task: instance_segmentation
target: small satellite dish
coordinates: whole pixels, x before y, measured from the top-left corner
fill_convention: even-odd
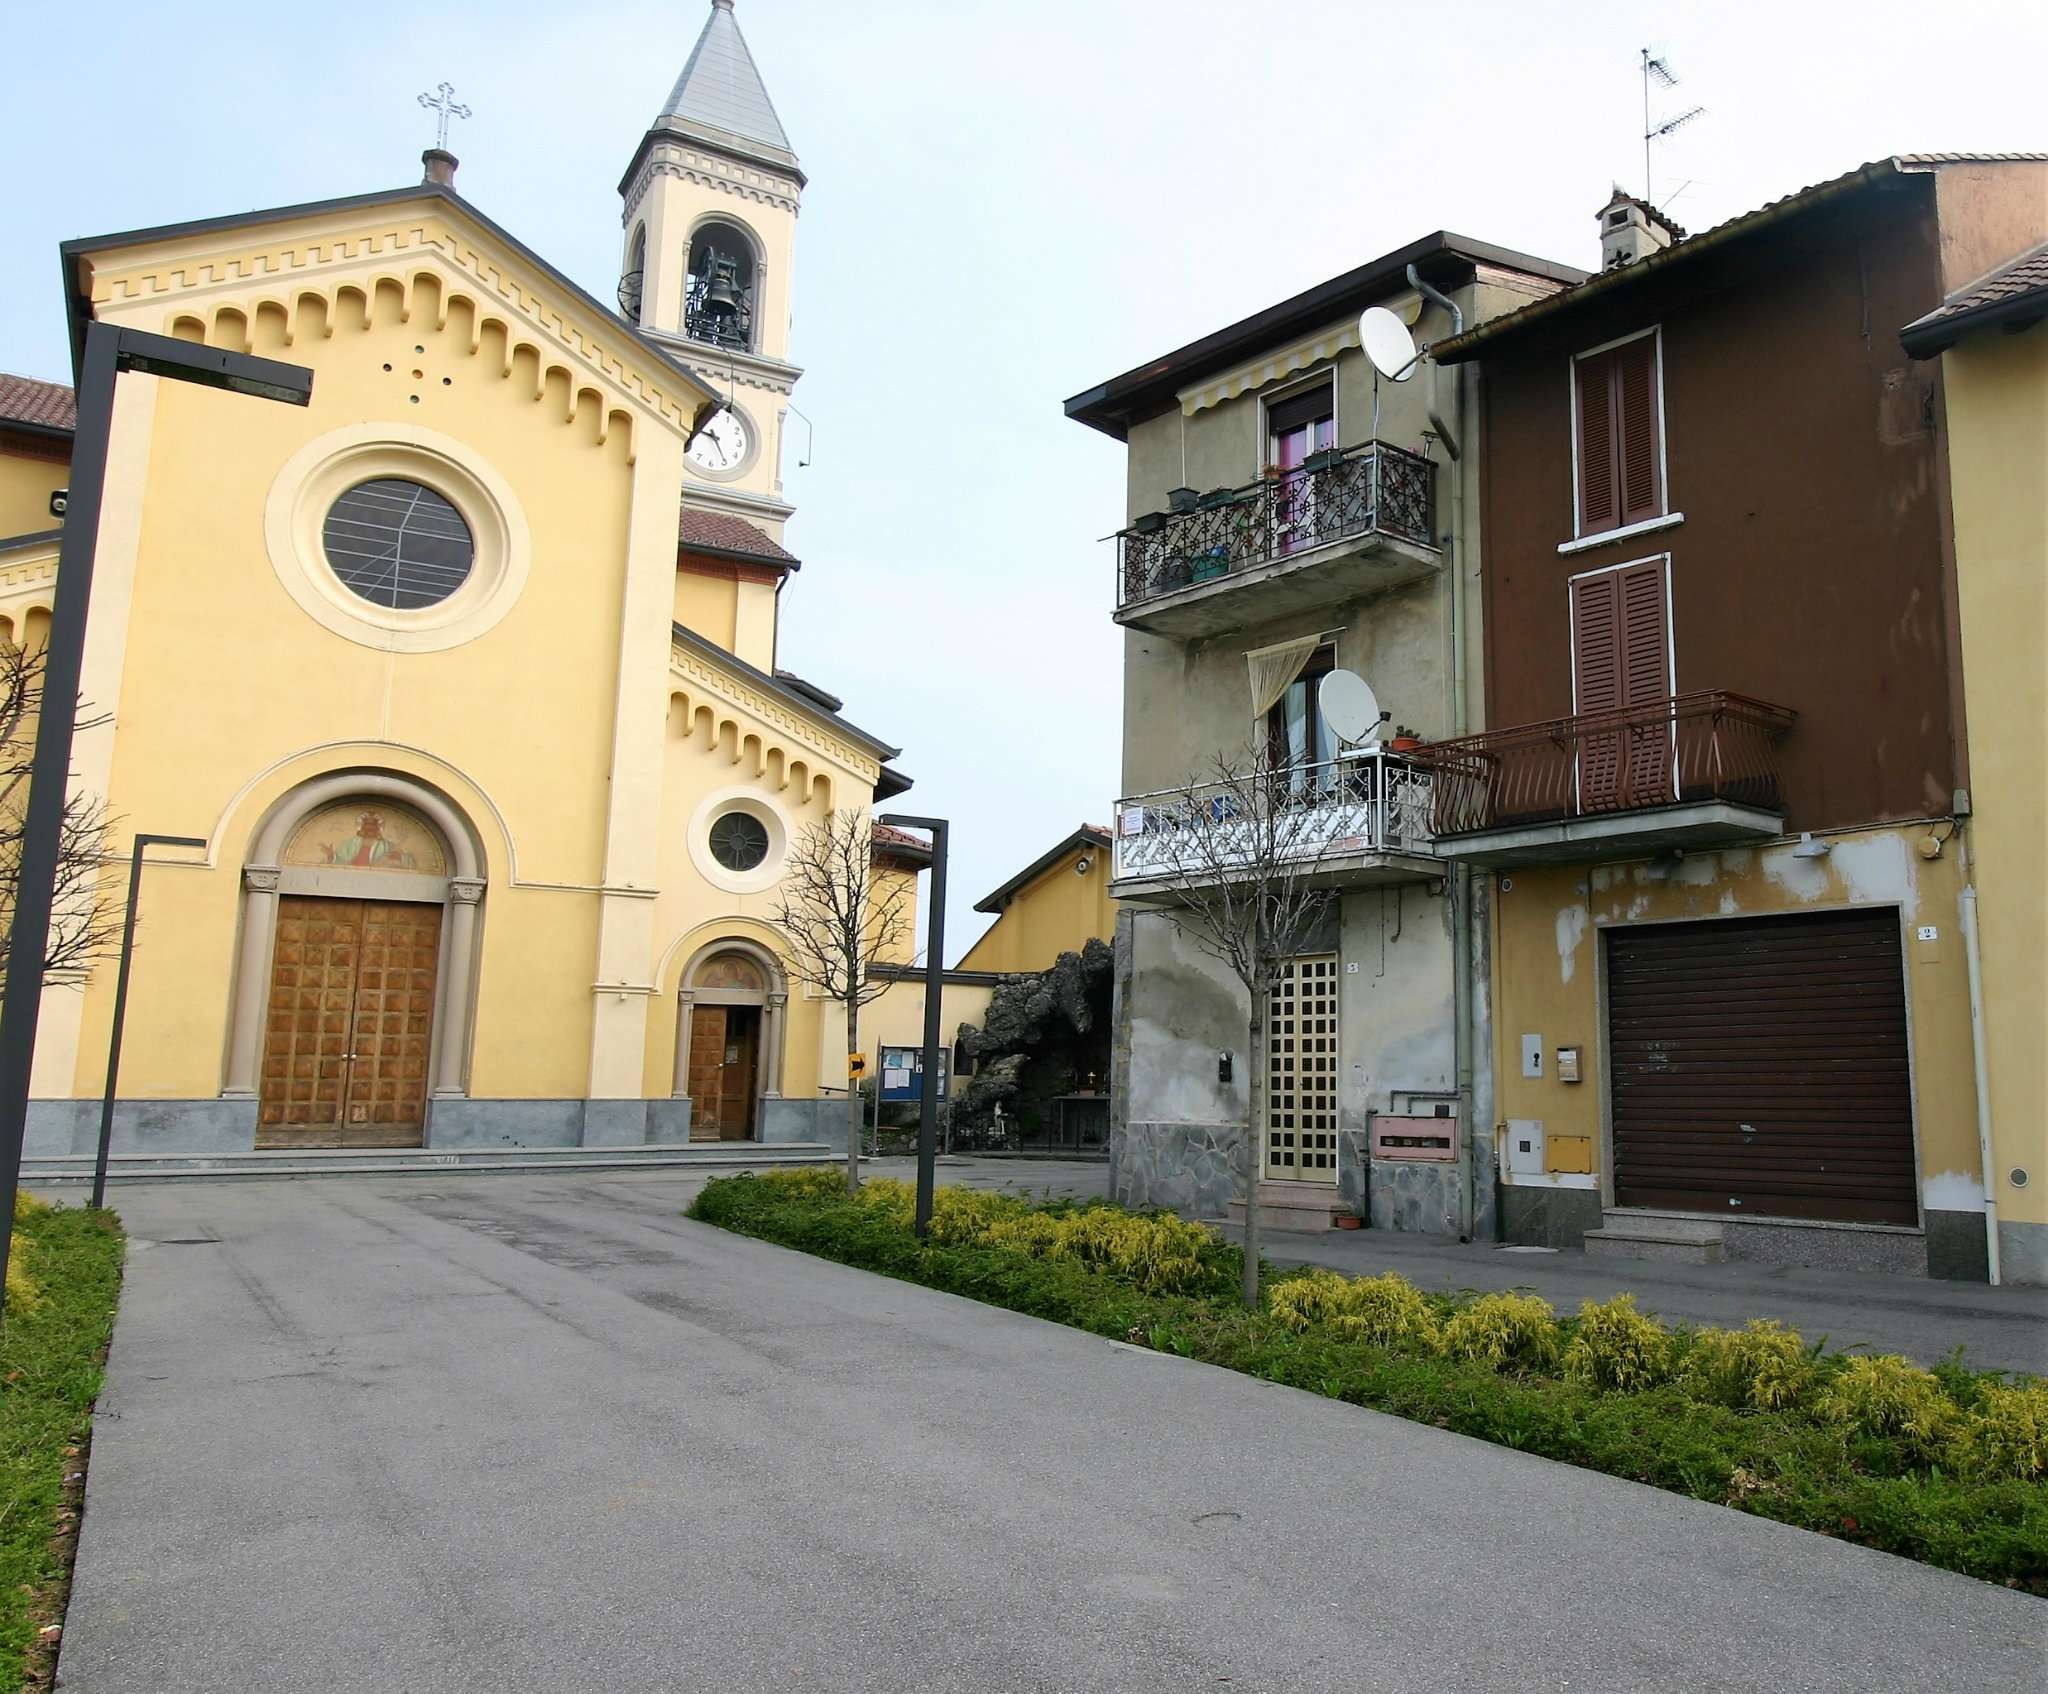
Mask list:
[[[1362,744],[1375,734],[1384,719],[1375,694],[1364,678],[1349,670],[1333,670],[1322,678],[1318,691],[1318,705],[1323,718],[1342,742]]]
[[[1397,382],[1406,381],[1412,376],[1420,356],[1410,331],[1393,312],[1383,307],[1368,307],[1360,318],[1359,329],[1361,345],[1377,371],[1384,377]]]

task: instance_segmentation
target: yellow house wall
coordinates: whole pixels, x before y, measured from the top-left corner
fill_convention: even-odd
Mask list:
[[[1943,378],[1950,453],[1974,815],[1966,826],[1980,908],[1981,974],[1997,1180],[1994,1194],[2001,1222],[2048,1224],[2048,1041],[2044,1041],[2044,1007],[2048,1007],[2048,906],[2044,906],[2043,843],[2048,840],[2048,762],[2048,690],[2041,656],[2048,629],[2048,494],[2048,326],[2038,325],[2016,336],[1991,331],[1972,337],[1943,356]],[[2023,1188],[2009,1181],[2015,1165],[2031,1173]]]
[[[677,570],[675,586],[674,615],[676,621],[729,651],[733,650],[734,640],[737,583],[729,578],[722,578],[688,570]]]
[[[1606,1105],[1600,931],[1618,925],[1762,915],[1854,905],[1897,905],[1905,954],[1919,1168],[1924,1206],[1947,1211],[1981,1207],[1966,972],[1958,915],[1959,876],[1954,846],[1929,863],[1916,850],[1930,832],[1925,826],[1874,830],[1832,837],[1828,857],[1794,859],[1791,845],[1688,854],[1668,874],[1644,861],[1617,865],[1516,868],[1496,891],[1494,1067],[1498,1119],[1542,1121],[1553,1171],[1570,1167],[1559,1137],[1589,1137],[1593,1177],[1610,1203],[1612,1196]],[[1541,1034],[1546,1053],[1542,1080],[1522,1078],[1520,1042],[1524,1034]],[[1556,1081],[1555,1050],[1566,1045],[1582,1050],[1581,1083]],[[1913,939],[1922,924],[1937,929],[1933,943]],[[1514,1184],[1503,1155],[1502,1181]]]
[[[13,449],[7,438],[0,434],[0,538],[51,530],[60,522],[48,513],[49,494],[68,485],[69,475],[68,460]]]
[[[1107,848],[1086,847],[1065,855],[1056,865],[1017,892],[991,926],[964,954],[955,968],[1008,973],[1048,969],[1062,952],[1078,951],[1090,936],[1109,941],[1115,933],[1116,902],[1109,897],[1110,854]],[[1093,861],[1086,874],[1076,874],[1075,863],[1084,855]]]
[[[880,1048],[884,1046],[922,1046],[924,1030],[925,987],[921,979],[895,982],[863,1012],[862,1046],[869,1057],[871,1070],[878,1074]],[[941,997],[940,1041],[951,1050],[961,1024],[982,1025],[993,990],[989,985],[944,982]]]

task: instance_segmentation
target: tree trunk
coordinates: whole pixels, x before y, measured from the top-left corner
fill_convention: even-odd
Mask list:
[[[1259,1249],[1258,1190],[1263,1161],[1264,1137],[1262,1119],[1265,1008],[1260,990],[1256,986],[1250,989],[1251,1009],[1248,1024],[1247,1068],[1248,1096],[1247,1141],[1250,1157],[1246,1181],[1246,1198],[1243,1237],[1244,1257],[1242,1295],[1244,1304],[1255,1312],[1259,1307]]]
[[[860,1185],[859,1161],[863,1114],[862,1107],[861,1078],[852,1074],[849,1066],[848,1087],[846,1184],[849,1197],[857,1194]],[[850,996],[846,1002],[847,1050],[849,1056],[860,1051],[859,1040],[859,1004]]]

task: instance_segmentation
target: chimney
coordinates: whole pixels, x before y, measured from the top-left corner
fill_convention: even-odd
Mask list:
[[[1671,245],[1683,232],[1649,204],[1616,187],[1599,215],[1602,270],[1610,269],[1642,259]]]
[[[422,153],[422,160],[424,168],[423,183],[453,188],[459,161],[452,153],[440,148],[429,148]]]

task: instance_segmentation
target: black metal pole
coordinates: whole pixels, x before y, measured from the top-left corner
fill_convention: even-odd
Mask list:
[[[29,1087],[68,786],[88,607],[90,602],[117,366],[118,330],[96,322],[88,328],[76,395],[77,414],[59,567],[50,626],[8,950],[4,995],[0,995],[0,1250],[0,1278],[10,1255],[14,1207],[25,1135]]]
[[[18,869],[4,992],[0,997],[0,1278],[8,1261],[26,1125],[28,1098],[68,789],[77,701],[95,563],[116,379],[121,370],[134,370],[294,404],[309,404],[313,377],[305,368],[93,321],[86,325],[76,387],[77,412],[65,518]]]
[[[203,839],[138,833],[133,842],[127,904],[125,912],[96,1157],[91,1205],[96,1210],[104,1206],[119,1066],[144,853],[149,845],[168,845],[204,849],[208,843]]]
[[[940,1034],[942,1018],[944,935],[947,877],[948,822],[942,819],[889,814],[879,821],[896,826],[930,831],[933,854],[929,901],[920,1120],[914,1230],[921,1239],[927,1232],[932,1211],[935,1182]]]

